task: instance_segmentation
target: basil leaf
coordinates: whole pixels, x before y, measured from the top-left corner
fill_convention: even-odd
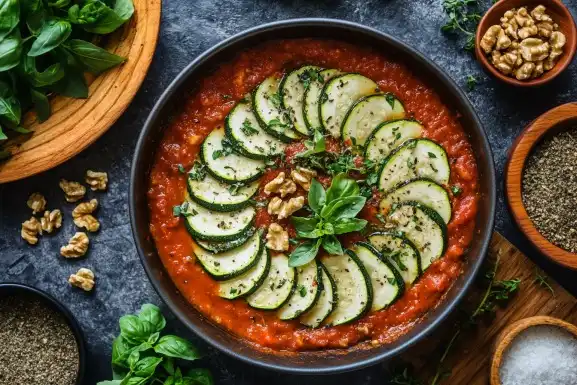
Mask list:
[[[326,142],[324,137],[320,130],[315,130],[314,133],[313,141],[307,140],[304,142],[307,149],[303,152],[297,154],[296,156],[297,158],[308,157],[314,154],[321,153],[326,151]]]
[[[289,267],[296,267],[304,265],[308,263],[314,259],[318,253],[321,242],[321,239],[317,239],[316,241],[308,241],[303,243],[296,248],[291,254],[289,258]]]
[[[5,119],[12,124],[16,126],[20,123],[21,117],[21,109],[19,100],[16,97],[12,96],[7,98],[0,98],[0,117]]]
[[[148,380],[150,378],[146,377],[127,377],[119,384],[122,385],[141,385],[145,384]]]
[[[61,80],[54,84],[49,87],[56,92],[64,96],[75,98],[87,98],[89,92],[84,75],[80,71],[68,68],[65,75]]]
[[[338,220],[334,223],[335,234],[341,234],[348,233],[356,231],[360,231],[365,228],[368,222],[364,219],[352,218],[346,218]]]
[[[0,0],[0,41],[12,33],[12,32],[17,26],[19,22],[20,18],[20,6],[18,0]]]
[[[41,9],[42,7],[42,0],[20,0],[20,5],[23,12],[27,15],[28,15],[37,11]]]
[[[328,253],[334,255],[341,255],[343,254],[343,250],[341,245],[338,239],[333,235],[327,235],[323,237],[322,244],[323,249]]]
[[[54,8],[61,9],[66,7],[70,4],[71,0],[57,0],[53,2],[48,2],[48,6]]]
[[[22,52],[22,42],[20,32],[17,28],[13,33],[0,40],[0,72],[7,71],[15,67],[19,64]]]
[[[29,50],[28,55],[34,57],[41,55],[50,51],[62,44],[70,35],[72,31],[71,25],[68,21],[52,18],[46,21],[40,30],[39,34]]]
[[[134,366],[132,370],[136,376],[141,377],[149,377],[153,375],[155,371],[157,366],[162,362],[163,358],[150,356],[151,357],[146,357],[138,361]]]
[[[192,380],[192,384],[207,385],[213,385],[214,383],[212,375],[208,369],[200,368],[193,368],[188,371],[185,378]]]
[[[6,158],[10,157],[10,153],[4,150],[1,150],[0,153],[0,160],[6,159]],[[8,138],[4,132],[3,131],[1,125],[0,128],[0,141],[8,139]]]
[[[120,329],[122,337],[131,343],[136,344],[147,341],[150,336],[155,331],[153,326],[150,322],[141,320],[137,316],[133,315],[126,315],[121,317],[119,321]]]
[[[114,11],[122,20],[126,21],[131,18],[134,12],[134,8],[133,1],[131,0],[116,0],[114,7]]]
[[[298,217],[291,217],[291,221],[295,227],[297,234],[302,237],[311,238],[303,235],[308,234],[314,231],[319,223],[319,219],[314,217],[310,218]]]
[[[138,318],[144,321],[148,321],[154,328],[158,332],[162,330],[166,325],[166,321],[160,310],[157,306],[150,304],[143,304],[138,316]]]
[[[164,382],[163,385],[175,385],[175,381],[173,376],[168,376]]]
[[[167,335],[162,337],[154,348],[155,352],[170,357],[178,358],[186,360],[194,360],[198,359],[202,356],[198,350],[188,341],[182,338],[175,336],[171,335]]]
[[[120,335],[113,340],[112,351],[112,364],[127,368],[126,361],[132,350],[130,344]]]
[[[163,368],[165,369],[168,374],[173,375],[175,371],[174,363],[174,359],[171,357],[167,357],[162,363]]]
[[[346,173],[341,173],[336,175],[326,193],[326,199],[327,205],[337,199],[346,197],[359,195],[360,190],[358,184],[355,180],[348,178]]]
[[[159,332],[154,332],[156,333],[151,334],[147,341],[148,344],[152,345],[156,343],[158,341],[160,334]]]
[[[316,179],[312,179],[310,189],[308,195],[308,203],[311,208],[315,213],[319,214],[326,201],[326,195],[325,191],[323,187]]]
[[[97,75],[124,62],[127,59],[109,52],[91,43],[81,40],[73,39],[66,43],[66,48],[74,55],[87,71]]]
[[[96,385],[119,385],[121,384],[121,380],[113,380],[111,381],[102,381],[97,383]]]
[[[321,213],[321,216],[328,221],[331,222],[337,221],[339,219],[352,218],[356,216],[362,209],[366,201],[366,198],[362,196],[353,196],[334,200],[331,204],[324,207]]]
[[[55,63],[49,66],[43,72],[38,72],[36,66],[36,58],[27,56],[24,56],[19,68],[23,71],[28,82],[34,87],[45,87],[54,84],[60,80],[66,75],[63,67],[60,63]]]
[[[116,30],[132,16],[134,9],[131,0],[117,0],[114,9],[107,6],[104,2],[96,0],[85,4],[80,10],[78,6],[74,6],[69,9],[69,18],[73,23],[82,25],[83,29],[88,32],[99,34],[107,34]]]
[[[43,93],[39,91],[34,89],[30,89],[30,94],[33,105],[39,121],[43,122],[48,119],[51,114],[51,108],[50,103],[47,96],[43,94]]]
[[[26,20],[26,24],[30,32],[34,35],[38,35],[45,22],[47,16],[48,16],[47,12],[43,9],[37,9],[36,11],[32,12],[27,16]]]

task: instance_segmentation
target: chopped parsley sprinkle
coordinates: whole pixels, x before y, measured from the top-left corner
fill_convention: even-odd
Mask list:
[[[251,136],[258,133],[259,132],[258,129],[254,128],[248,118],[247,119],[246,118],[242,124],[241,129],[241,131],[247,136]]]

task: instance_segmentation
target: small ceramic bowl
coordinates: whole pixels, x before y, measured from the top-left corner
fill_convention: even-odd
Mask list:
[[[16,294],[28,295],[41,301],[49,307],[63,316],[75,337],[77,345],[79,361],[76,381],[76,385],[82,385],[83,383],[86,361],[86,351],[83,333],[78,323],[70,311],[61,303],[45,292],[33,287],[17,283],[0,283],[0,297]]]
[[[536,248],[548,258],[566,267],[577,269],[577,254],[569,252],[555,245],[541,235],[533,223],[524,206],[522,198],[522,181],[525,164],[534,147],[549,133],[555,133],[571,127],[577,127],[577,103],[568,103],[548,111],[529,124],[512,145],[505,171],[505,186],[507,202],[512,215],[519,228]]]
[[[577,326],[574,325],[557,318],[546,316],[535,316],[520,320],[508,326],[500,333],[495,342],[490,371],[490,385],[501,385],[500,374],[500,369],[505,351],[506,351],[514,339],[523,331],[531,327],[543,325],[557,326],[567,331],[572,334],[577,338]]]
[[[575,54],[577,47],[577,29],[573,18],[570,12],[564,4],[559,0],[500,0],[488,10],[478,25],[476,36],[476,45],[475,50],[477,59],[485,70],[500,80],[506,83],[517,86],[526,87],[538,86],[549,82],[562,73],[571,62]],[[485,33],[491,26],[500,24],[500,19],[506,11],[514,8],[525,7],[530,11],[538,5],[544,5],[548,11],[546,11],[559,26],[559,30],[565,35],[567,39],[563,54],[554,68],[535,79],[521,81],[501,73],[491,64],[488,58],[480,46],[480,42]]]

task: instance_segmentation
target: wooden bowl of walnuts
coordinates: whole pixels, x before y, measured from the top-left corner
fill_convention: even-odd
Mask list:
[[[500,80],[512,85],[525,87],[542,85],[552,80],[568,66],[574,57],[577,46],[577,30],[571,13],[560,0],[500,0],[490,8],[481,20],[477,30],[475,51],[477,58],[485,69]]]

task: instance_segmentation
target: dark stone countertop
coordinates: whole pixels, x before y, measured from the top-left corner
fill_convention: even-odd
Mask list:
[[[577,276],[543,259],[519,233],[506,210],[503,194],[503,169],[509,146],[525,125],[550,108],[577,99],[577,69],[574,64],[556,81],[540,89],[517,89],[506,86],[485,75],[473,57],[459,47],[463,44],[443,34],[439,30],[445,19],[440,0],[302,0],[298,1],[230,0],[165,0],[163,6],[161,33],[155,58],[143,86],[126,112],[106,134],[87,150],[55,169],[25,180],[0,186],[0,282],[12,281],[25,283],[41,288],[64,302],[76,316],[85,332],[89,353],[85,385],[93,384],[110,376],[109,362],[112,338],[118,333],[117,320],[121,315],[136,311],[142,303],[151,302],[160,305],[170,321],[170,328],[195,340],[163,305],[147,279],[136,252],[129,224],[128,207],[129,170],[134,147],[145,118],[160,94],[175,76],[196,56],[216,43],[242,30],[267,22],[299,17],[322,17],[339,18],[361,23],[388,33],[413,46],[447,71],[457,83],[464,87],[467,74],[480,77],[480,84],[468,95],[487,131],[494,152],[498,178],[498,195],[497,228],[568,289],[577,295]],[[73,205],[66,203],[58,186],[59,179],[81,180],[87,168],[107,171],[111,180],[107,193],[88,193],[100,199],[101,207],[98,215],[102,223],[102,230],[91,238],[91,248],[88,257],[78,261],[64,260],[59,254],[59,249],[75,231],[70,215]],[[327,384],[331,383],[384,384],[382,367],[378,366],[343,375],[323,377],[298,377],[269,372],[245,365],[207,347],[206,365],[212,369],[218,384],[235,385],[272,383],[283,384]],[[45,194],[50,208],[62,208],[66,218],[62,229],[53,236],[44,236],[36,247],[30,247],[20,237],[20,224],[31,215],[26,203],[27,196],[36,190]],[[69,286],[66,281],[68,276],[82,266],[93,268],[97,277],[96,291],[88,295]],[[566,0],[573,12],[577,11],[577,0]]]

